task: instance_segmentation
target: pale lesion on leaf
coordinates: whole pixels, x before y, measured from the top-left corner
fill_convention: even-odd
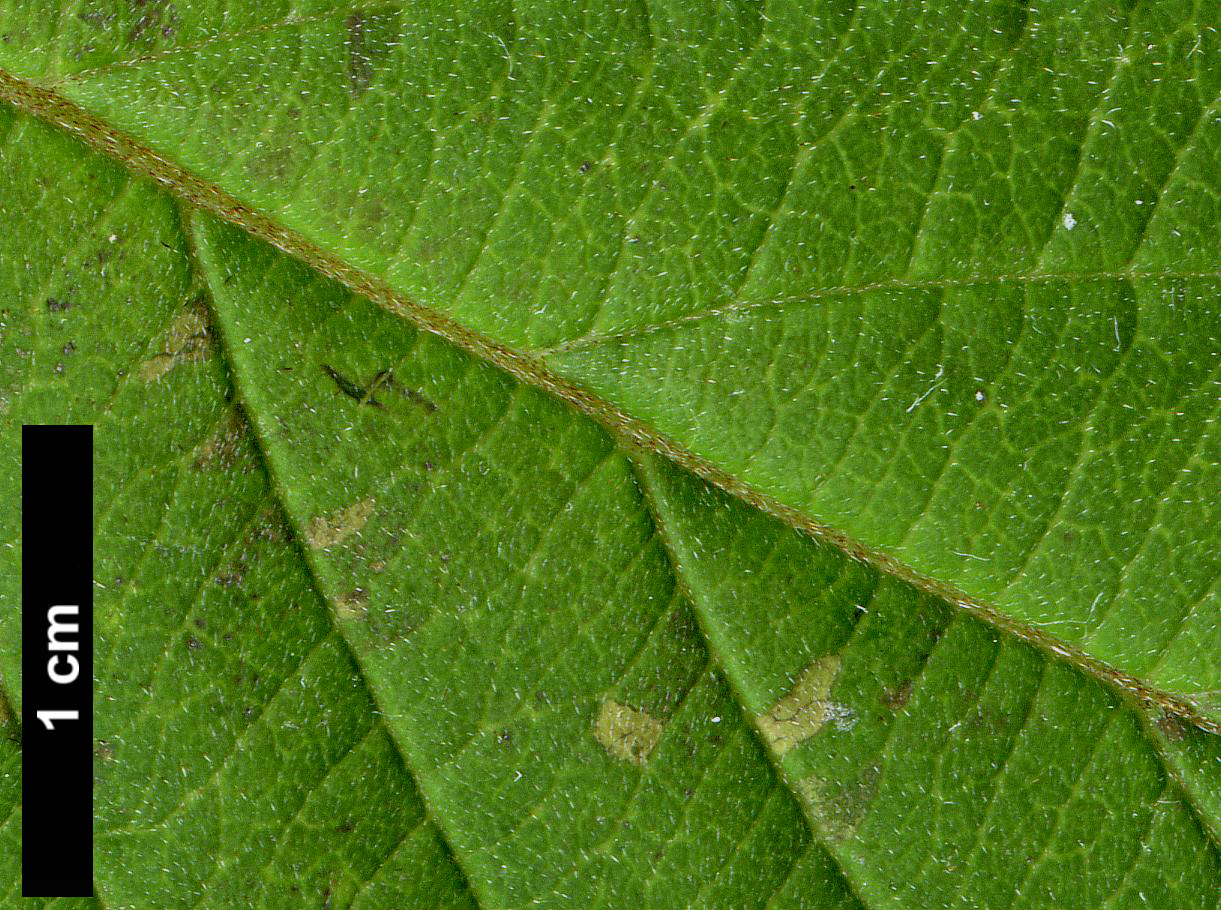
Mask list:
[[[814,775],[798,780],[794,788],[807,816],[822,836],[835,844],[851,837],[867,813],[878,791],[881,769],[878,765],[869,765],[856,778],[847,781],[830,779]]]
[[[793,748],[813,736],[830,720],[840,718],[845,711],[830,700],[830,692],[842,661],[837,654],[816,659],[805,670],[789,692],[778,700],[767,712],[756,717],[757,726],[766,743],[778,757],[782,757]]]
[[[173,320],[163,336],[159,351],[151,355],[140,364],[139,375],[146,383],[159,380],[180,364],[205,362],[213,355],[214,350],[207,312],[201,300],[195,300],[186,306]]]
[[[366,524],[374,509],[375,500],[372,496],[344,508],[338,509],[312,519],[306,529],[305,536],[310,548],[323,549],[336,545],[361,530]]]
[[[602,703],[592,734],[611,756],[643,767],[662,736],[664,724],[646,712],[623,704],[612,698],[606,698]]]

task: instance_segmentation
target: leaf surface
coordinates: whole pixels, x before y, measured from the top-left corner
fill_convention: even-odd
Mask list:
[[[697,8],[480,7],[460,22],[440,7],[315,8],[95,7],[50,15],[24,4],[7,14],[0,52],[4,94],[167,180],[171,191],[268,237],[382,302],[382,309],[266,245],[194,211],[31,119],[4,111],[0,212],[30,226],[0,239],[0,278],[11,301],[0,342],[8,465],[20,422],[95,422],[99,462],[98,892],[107,906],[531,907],[1216,906],[1219,738],[1137,701],[1108,664],[1170,703],[1216,714],[1215,498],[1216,297],[1214,74],[1197,58],[1216,42],[1195,8],[1137,7],[1118,16],[1050,8],[766,10],[743,5],[713,20]],[[0,611],[0,674],[19,707],[16,610]],[[603,418],[616,405],[633,442],[534,387],[541,384]],[[1130,99],[1151,84],[1155,139]],[[726,495],[650,450],[659,448],[740,496]],[[8,509],[0,529],[19,559],[19,513]],[[20,577],[7,556],[0,596],[13,603]],[[449,337],[419,333],[403,312]]]
[[[1036,629],[1216,722],[1221,681],[1217,546],[1200,529],[1215,525],[1216,334],[1218,285],[1218,104],[1217,32],[1198,3],[1026,5],[993,0],[969,4],[633,4],[483,4],[455,18],[446,4],[269,5],[232,14],[217,8],[19,5],[8,13],[0,63],[72,101],[346,266],[511,351],[626,412],[744,490],[755,491],[913,580]]]

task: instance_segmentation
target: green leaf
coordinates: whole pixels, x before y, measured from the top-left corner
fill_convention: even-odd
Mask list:
[[[17,3],[8,17],[0,61],[26,82],[6,80],[6,95],[114,148],[113,129],[152,149],[122,148],[192,198],[367,288],[372,281],[414,317],[473,347],[494,348],[531,376],[609,414],[624,411],[714,476],[920,585],[1068,645],[1083,660],[1216,725],[1221,718],[1221,623],[1217,623],[1218,548],[1199,529],[1215,525],[1215,333],[1197,330],[1217,321],[1219,163],[1217,33],[1194,2],[1039,4],[987,0],[965,6],[685,4],[480,6],[455,18],[448,4],[264,6],[232,16],[209,3],[190,10],[97,3],[84,10]]]
[[[1213,429],[1217,264],[1216,37],[1192,6],[848,8],[506,7],[262,6],[90,5],[59,11],[18,4],[2,20],[0,94],[86,139],[159,187],[24,115],[0,110],[0,214],[23,227],[0,236],[4,491],[15,503],[20,423],[83,421],[97,424],[97,890],[103,906],[1216,907],[1221,753],[1214,726],[1218,683]],[[21,706],[16,609],[0,609],[0,671],[13,704]],[[17,598],[20,513],[6,509],[0,598]],[[18,815],[12,739],[0,754],[5,838]]]

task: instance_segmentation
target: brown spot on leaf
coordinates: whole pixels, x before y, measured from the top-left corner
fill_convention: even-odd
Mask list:
[[[913,684],[910,679],[897,686],[884,689],[881,698],[883,704],[892,711],[899,711],[905,706],[909,699],[913,689]]]

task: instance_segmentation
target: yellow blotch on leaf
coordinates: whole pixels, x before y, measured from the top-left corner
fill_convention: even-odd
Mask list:
[[[364,527],[373,511],[375,503],[375,499],[371,497],[344,508],[313,518],[306,529],[307,542],[312,548],[319,549],[330,547],[341,542]]]
[[[763,737],[778,756],[783,755],[818,732],[831,716],[834,708],[829,698],[833,682],[842,662],[837,654],[817,659],[806,668],[790,692],[777,701],[770,710],[756,719]]]
[[[645,712],[620,703],[607,697],[603,702],[593,732],[595,738],[613,757],[643,766],[660,739],[664,728],[663,723]]]

